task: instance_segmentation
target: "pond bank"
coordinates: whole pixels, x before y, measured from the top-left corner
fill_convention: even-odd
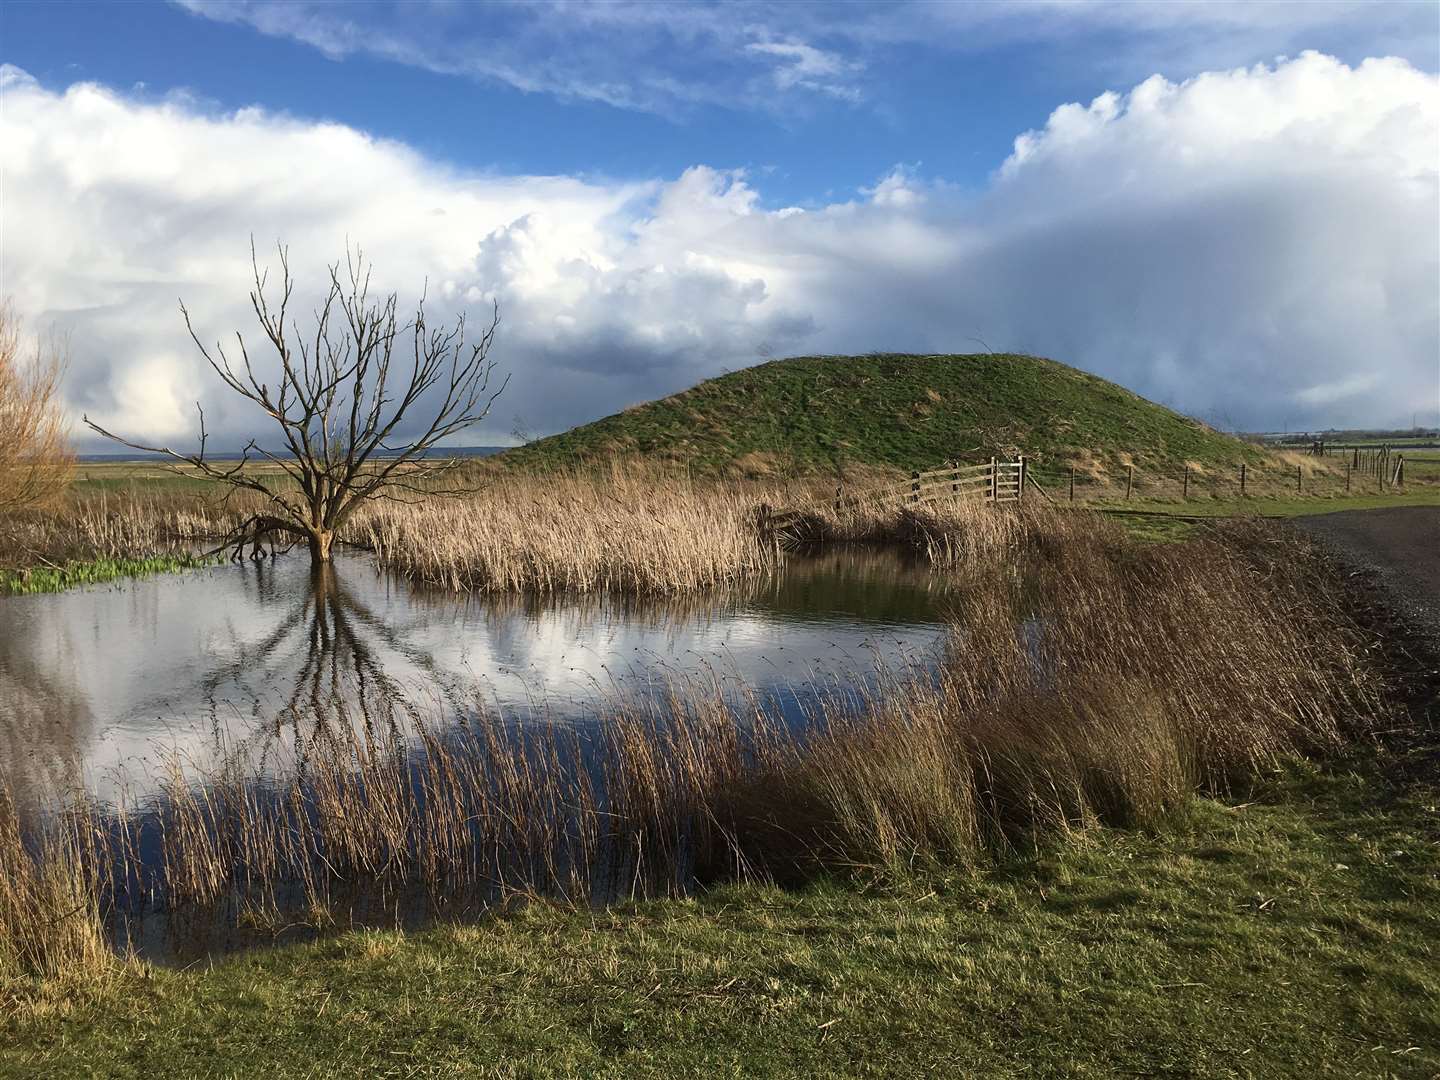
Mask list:
[[[923,873],[885,883],[826,880],[795,891],[746,884],[594,914],[538,904],[485,923],[411,933],[356,931],[311,944],[263,950],[185,971],[134,968],[80,987],[53,983],[43,996],[0,1001],[0,1072],[16,1077],[103,1074],[111,1077],[346,1074],[634,1077],[852,1075],[1110,1076],[1115,1075],[1428,1076],[1440,1069],[1440,901],[1431,794],[1393,787],[1383,757],[1370,753],[1334,769],[1292,768],[1231,805],[1200,799],[1156,833],[1108,830],[976,873]]]

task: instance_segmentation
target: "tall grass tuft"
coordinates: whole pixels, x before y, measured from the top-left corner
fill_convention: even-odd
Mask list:
[[[74,570],[76,564],[92,566],[105,563],[159,566],[162,559],[185,560],[201,546],[208,546],[251,513],[247,499],[233,499],[225,504],[209,502],[184,492],[103,491],[75,492],[57,507],[0,515],[0,570],[23,582],[25,576],[48,575],[63,581],[66,575],[85,577],[85,570]]]
[[[100,909],[102,891],[97,877],[102,871],[88,826],[89,812],[83,808],[67,812],[27,839],[22,830],[19,812],[12,794],[0,784],[0,980],[17,973],[48,980],[101,974],[109,968],[115,956],[103,927]]]

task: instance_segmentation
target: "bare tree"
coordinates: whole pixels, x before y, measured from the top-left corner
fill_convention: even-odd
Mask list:
[[[27,357],[19,321],[9,302],[0,306],[0,511],[42,505],[63,491],[70,481],[74,459],[69,446],[67,423],[60,398],[60,383],[69,360],[65,339],[53,335],[37,343]]]
[[[273,388],[256,374],[242,336],[237,332],[235,358],[219,342],[212,351],[202,343],[182,302],[186,328],[201,354],[230,390],[257,405],[280,429],[285,449],[270,452],[251,439],[237,461],[218,462],[208,457],[204,411],[197,402],[200,425],[199,448],[194,454],[133,442],[84,420],[93,430],[123,445],[164,455],[229,488],[259,493],[266,506],[226,540],[238,550],[278,534],[307,544],[314,563],[328,563],[336,534],[359,507],[371,499],[420,497],[458,493],[459,489],[434,482],[458,463],[425,456],[444,439],[482,420],[509,381],[490,389],[494,364],[489,355],[498,323],[498,310],[477,340],[467,341],[464,315],[454,323],[432,327],[427,321],[423,295],[410,322],[400,323],[395,292],[375,301],[370,298],[370,268],[359,248],[329,267],[330,289],[314,317],[314,332],[304,336],[289,311],[293,288],[286,248],[278,248],[282,275],[278,307],[267,296],[268,271],[260,271],[252,243],[252,308],[280,365],[279,381]],[[270,485],[246,467],[257,458],[269,461],[289,477],[290,484]],[[392,445],[407,429],[413,432],[398,445]]]

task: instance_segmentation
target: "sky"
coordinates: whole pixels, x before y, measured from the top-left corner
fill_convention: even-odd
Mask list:
[[[501,316],[494,357],[512,381],[486,421],[458,442],[485,445],[563,429],[767,358],[828,353],[1025,351],[1071,363],[1230,430],[1440,424],[1440,4],[1424,3],[913,3],[779,4],[539,3],[34,3],[6,0],[0,19],[0,288],[31,332],[65,334],[71,351],[66,407],[143,441],[189,445],[201,402],[215,446],[235,446],[264,431],[264,418],[221,386],[187,336],[177,302],[183,299],[203,340],[259,339],[248,296],[252,236],[263,262],[287,244],[303,323],[323,292],[327,265],[358,243],[373,264],[375,285],[411,308],[424,290],[429,318]]]

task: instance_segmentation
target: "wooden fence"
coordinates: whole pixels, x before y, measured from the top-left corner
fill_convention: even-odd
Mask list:
[[[1183,464],[1172,471],[1125,466],[1125,472],[1098,484],[1071,465],[1045,471],[1043,487],[1024,454],[1012,460],[994,459],[974,466],[951,463],[933,469],[912,472],[909,478],[858,489],[836,486],[833,497],[816,498],[780,509],[762,505],[758,510],[772,528],[783,529],[811,515],[873,507],[920,505],[965,497],[995,504],[1021,503],[1028,493],[1052,503],[1110,503],[1153,499],[1185,502],[1200,499],[1387,493],[1406,489],[1405,457],[1388,447],[1345,449],[1342,467],[1325,474],[1311,475],[1304,466],[1237,463],[1233,468],[1200,470]]]
[[[950,499],[967,498],[998,504],[1023,502],[1027,481],[1033,490],[1035,485],[1029,477],[1027,461],[1023,455],[1010,461],[993,458],[979,465],[965,466],[953,463],[931,470],[911,472],[910,478],[852,491],[837,485],[833,498],[821,498],[782,509],[761,508],[771,527],[781,528],[808,515],[830,510],[835,513],[866,507],[927,504]]]

